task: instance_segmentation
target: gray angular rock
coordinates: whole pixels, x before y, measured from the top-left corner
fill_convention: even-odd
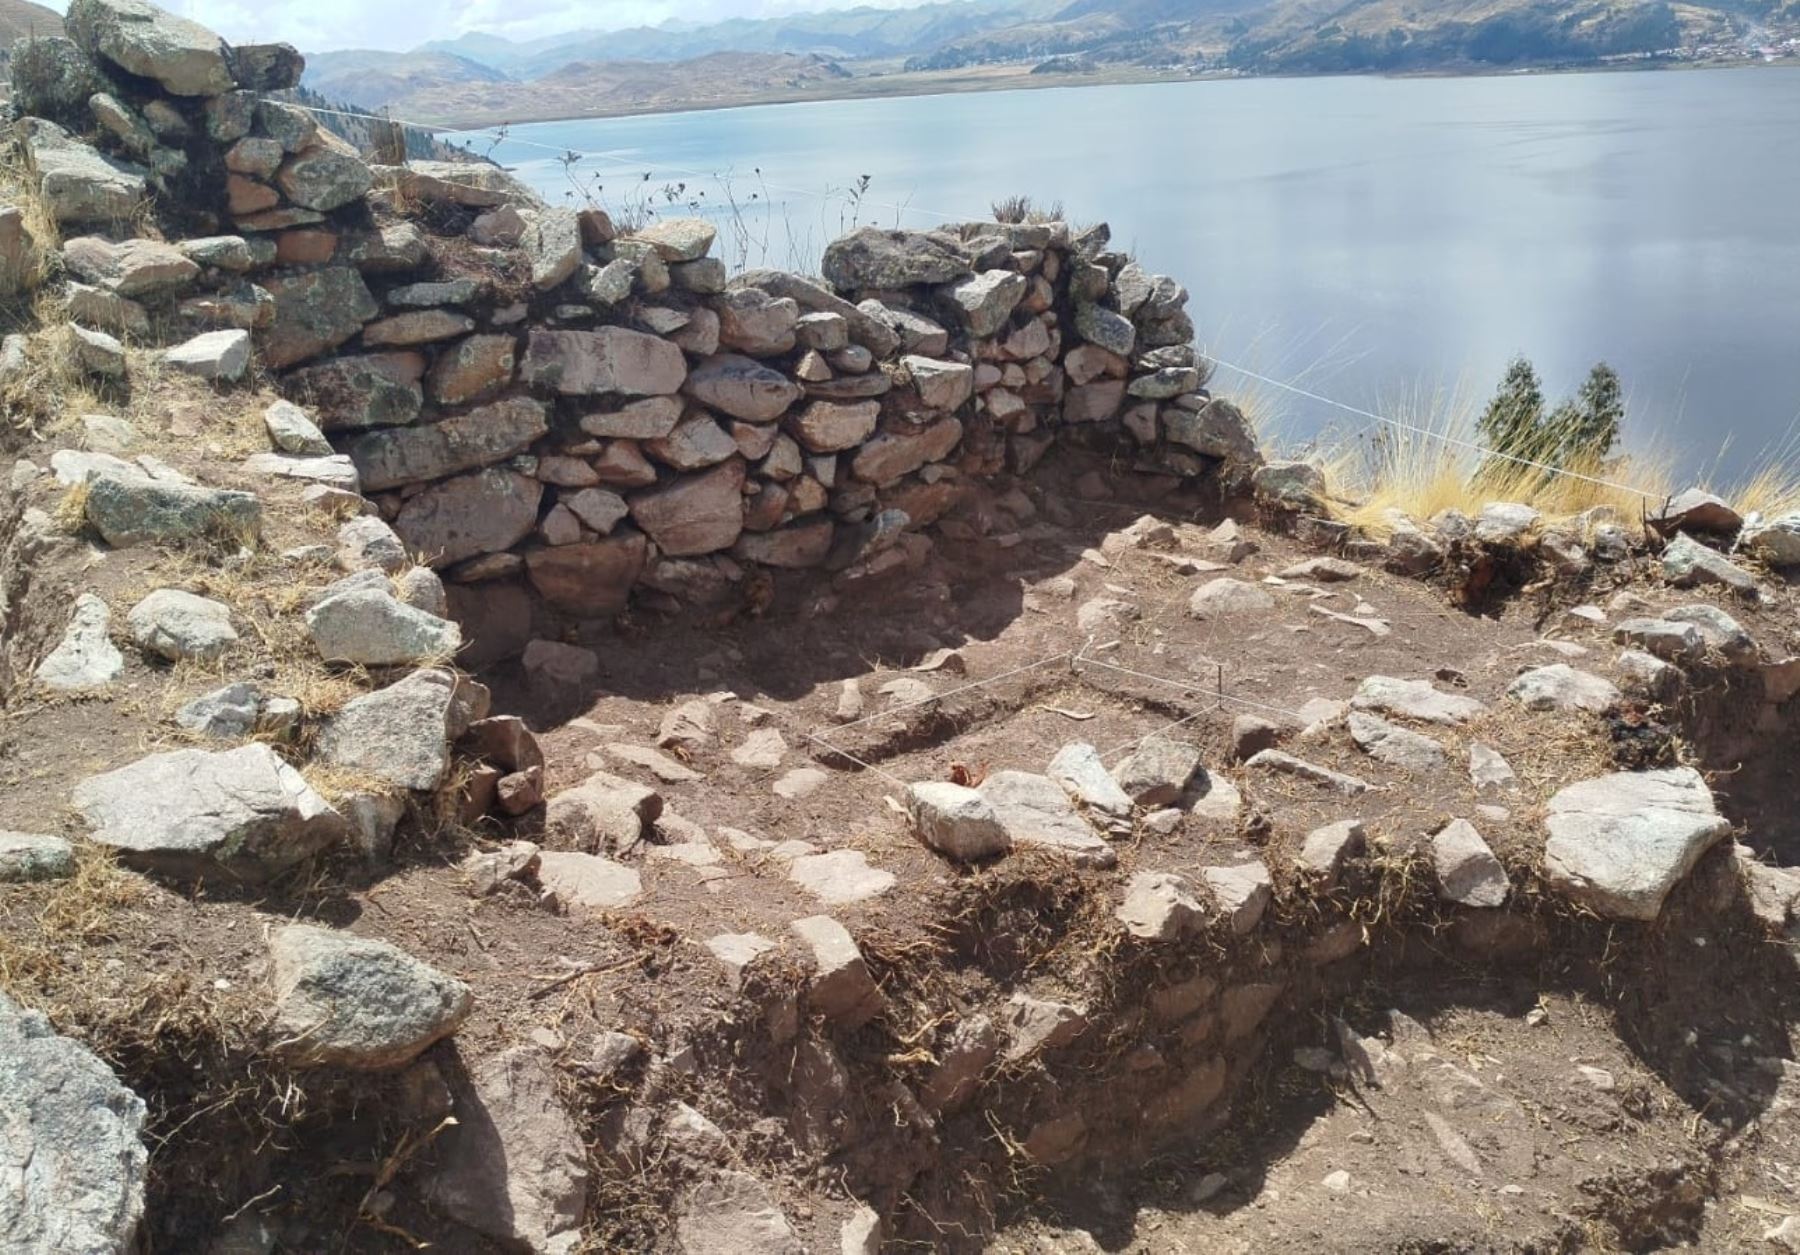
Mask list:
[[[541,212],[526,228],[520,240],[520,246],[529,258],[532,285],[540,292],[548,291],[558,286],[574,274],[581,261],[582,254],[579,221],[576,211],[568,208],[556,208]]]
[[[393,526],[412,552],[436,569],[473,557],[503,552],[529,534],[537,521],[543,486],[537,479],[495,466],[481,471],[443,480],[407,498]]]
[[[21,126],[31,164],[37,177],[39,192],[49,213],[58,223],[98,223],[121,222],[129,218],[144,199],[147,189],[146,173],[142,168],[108,158],[51,122],[28,118]]]
[[[785,375],[750,358],[730,353],[705,358],[694,366],[682,390],[688,396],[708,407],[735,418],[751,422],[769,422],[779,417],[802,396],[802,388]]]
[[[110,611],[104,600],[91,592],[78,596],[68,627],[59,644],[38,666],[34,676],[40,684],[59,691],[86,691],[103,687],[118,678],[123,669],[124,657],[109,639]]]
[[[795,346],[799,307],[792,299],[773,297],[759,288],[737,288],[720,295],[711,303],[720,320],[719,340],[723,347],[755,357],[768,357],[789,353]]]
[[[202,333],[163,351],[163,359],[166,364],[179,372],[205,379],[233,382],[242,378],[249,366],[251,355],[251,340],[249,332],[239,329],[221,329]]]
[[[1270,749],[1259,752],[1244,764],[1247,768],[1292,776],[1345,796],[1356,796],[1371,790],[1374,786],[1360,778],[1326,768],[1281,750]]]
[[[1716,651],[1730,663],[1741,666],[1752,665],[1760,658],[1760,651],[1754,639],[1736,619],[1718,607],[1704,603],[1671,608],[1661,616],[1668,622],[1694,625],[1707,647]]]
[[[900,359],[924,405],[934,410],[953,411],[962,406],[974,393],[974,368],[968,364],[917,355],[906,355]]]
[[[1258,464],[1263,460],[1253,430],[1248,420],[1236,406],[1222,399],[1209,400],[1200,410],[1192,412],[1178,408],[1166,408],[1161,417],[1162,427],[1169,442],[1213,458],[1252,465]]]
[[[1148,940],[1171,941],[1202,927],[1205,917],[1204,909],[1185,878],[1173,873],[1145,871],[1134,874],[1127,885],[1124,900],[1113,914],[1130,935]]]
[[[1087,1011],[1081,1006],[1056,1000],[1040,998],[1021,992],[1014,992],[1003,1006],[1001,1023],[1006,1039],[1004,1058],[1009,1061],[1016,1061],[1047,1050],[1058,1049],[1073,1042],[1088,1026]]]
[[[481,1234],[544,1255],[567,1255],[579,1245],[588,1177],[580,1129],[560,1099],[557,1069],[541,1051],[521,1045],[484,1060],[453,1090],[457,1127],[445,1131],[434,1144],[435,1166],[425,1183],[425,1195],[441,1212]]]
[[[564,395],[622,394],[628,396],[670,395],[680,391],[689,373],[681,348],[658,337],[620,327],[605,327],[594,330],[531,329],[519,374],[527,384],[548,388]]]
[[[357,270],[347,266],[331,265],[314,270],[276,276],[261,281],[274,300],[274,320],[259,336],[259,349],[264,366],[279,370],[317,356],[342,345],[360,332],[363,324],[377,316],[380,308]]]
[[[1477,830],[1467,820],[1457,819],[1448,824],[1432,837],[1431,851],[1440,893],[1446,900],[1462,905],[1479,908],[1492,908],[1502,906],[1510,893],[1510,884],[1505,869]]]
[[[1730,830],[1730,821],[1718,813],[1711,791],[1697,770],[1684,767],[1637,773],[1616,773],[1568,786],[1549,799],[1546,814],[1545,874],[1550,885],[1606,918],[1655,920],[1667,895],[1707,850]]]
[[[677,1237],[684,1255],[802,1255],[805,1249],[770,1191],[759,1180],[742,1171],[718,1171],[688,1188],[677,1203],[674,1218]]]
[[[1335,885],[1345,862],[1362,851],[1366,841],[1366,831],[1361,819],[1351,819],[1330,824],[1312,831],[1306,836],[1298,862],[1301,869],[1319,878],[1325,888]]]
[[[1011,837],[987,799],[976,790],[945,781],[912,782],[908,787],[905,801],[915,834],[928,847],[960,861],[971,862],[1008,852],[1012,844]]]
[[[1111,826],[1129,829],[1135,800],[1108,772],[1097,749],[1086,742],[1062,746],[1049,764],[1048,775],[1062,785],[1072,798],[1089,812]]]
[[[1769,520],[1754,517],[1746,523],[1738,538],[1738,548],[1773,567],[1784,568],[1800,565],[1800,513],[1789,513]]]
[[[277,400],[266,407],[263,414],[264,424],[276,449],[284,453],[305,456],[331,456],[334,452],[332,446],[302,408],[287,400]]]
[[[1218,577],[1197,588],[1189,599],[1187,611],[1190,617],[1206,621],[1262,615],[1273,612],[1276,604],[1272,595],[1263,587],[1230,577]]]
[[[1324,509],[1327,488],[1324,474],[1318,467],[1300,461],[1276,461],[1261,466],[1252,473],[1252,488],[1258,499],[1284,510],[1295,511],[1319,511]]]
[[[227,62],[225,45],[219,36],[200,24],[168,12],[142,0],[72,0],[64,24],[71,38],[90,55],[100,57],[133,75],[154,80],[172,96],[209,97],[232,91],[236,85]]]
[[[961,313],[965,325],[971,335],[984,338],[996,335],[1005,325],[1027,290],[1027,277],[1014,271],[997,269],[984,271],[951,285],[948,290],[950,301]]]
[[[0,883],[18,883],[65,879],[73,873],[75,865],[74,847],[65,839],[51,835],[0,831]],[[0,1222],[0,1233],[4,1232],[4,1224]]]
[[[473,1002],[467,985],[438,971],[387,942],[311,925],[293,924],[277,929],[270,938],[274,1003],[269,1029],[274,1054],[300,1066],[335,1066],[364,1071],[399,1068],[460,1027]]]
[[[262,696],[256,685],[246,682],[238,682],[204,694],[182,706],[175,715],[176,725],[193,732],[217,740],[241,740],[256,730],[262,703]]]
[[[238,640],[237,634],[231,625],[229,608],[221,603],[180,590],[159,589],[146,596],[128,613],[127,622],[134,641],[142,649],[171,661],[187,659],[210,660],[218,657]]]
[[[1613,632],[1614,642],[1634,645],[1659,659],[1680,665],[1690,664],[1705,658],[1706,642],[1698,625],[1659,618],[1626,619],[1616,625]]]
[[[1662,505],[1648,520],[1663,534],[1688,530],[1729,535],[1737,531],[1744,522],[1743,518],[1722,499],[1699,488],[1690,488],[1675,495]]]
[[[322,724],[316,737],[315,758],[329,765],[382,780],[396,787],[421,792],[435,791],[449,768],[450,719],[456,687],[455,675],[447,670],[425,668],[387,687],[356,698]]]
[[[373,184],[373,175],[367,164],[354,154],[322,145],[305,149],[288,159],[276,176],[276,183],[294,205],[323,212],[330,212],[363,198]]]
[[[1749,572],[1735,565],[1717,551],[1693,539],[1684,533],[1675,537],[1664,550],[1661,561],[1662,573],[1674,587],[1688,588],[1711,584],[1722,585],[1742,594],[1754,594],[1756,587],[1755,577]]]
[[[1267,868],[1259,859],[1235,865],[1203,867],[1199,873],[1221,913],[1225,916],[1233,933],[1242,937],[1255,929],[1273,896],[1273,881]]]
[[[1172,805],[1182,797],[1200,772],[1201,754],[1198,748],[1162,735],[1151,735],[1142,739],[1134,750],[1112,770],[1113,776],[1123,792],[1139,806],[1149,808]]]
[[[1421,772],[1441,769],[1446,763],[1445,751],[1439,742],[1364,711],[1354,711],[1348,716],[1347,725],[1352,739],[1363,752],[1378,760],[1405,770]]]
[[[1506,502],[1490,502],[1483,506],[1474,523],[1474,538],[1493,545],[1516,542],[1538,524],[1542,517],[1539,511],[1528,505]]]
[[[156,241],[135,238],[116,243],[92,235],[66,241],[63,251],[64,264],[76,277],[118,296],[132,298],[175,291],[188,286],[200,273],[199,266],[177,247]]]
[[[93,842],[115,849],[129,865],[180,877],[200,877],[220,872],[255,881],[287,868],[338,841],[345,831],[343,818],[266,744],[251,744],[227,751],[184,750],[152,755],[127,766],[82,780],[72,792],[72,805],[86,819]]]
[[[70,322],[66,328],[68,343],[73,351],[75,361],[86,374],[104,379],[124,379],[128,369],[128,361],[122,344],[113,336]]]
[[[1560,663],[1531,669],[1519,675],[1507,689],[1507,696],[1529,710],[1569,712],[1580,711],[1601,713],[1617,705],[1622,700],[1618,689],[1606,679]]]
[[[1122,357],[1128,357],[1136,346],[1137,332],[1130,319],[1091,301],[1078,303],[1075,308],[1074,327],[1083,340],[1096,345]]]
[[[309,635],[322,657],[329,661],[375,666],[406,665],[445,659],[456,653],[463,643],[457,624],[401,603],[389,591],[362,587],[331,596],[309,609],[305,616]]]
[[[1111,867],[1117,863],[1117,854],[1083,819],[1060,784],[1048,777],[1017,771],[999,771],[989,776],[979,789],[1014,848],[1030,847],[1065,856],[1078,866]]]
[[[0,1128],[5,1129],[5,1189],[0,1191],[0,1246],[19,1255],[119,1255],[137,1248],[148,1168],[148,1153],[141,1137],[146,1114],[144,1103],[83,1045],[55,1033],[47,1019],[0,994]]]

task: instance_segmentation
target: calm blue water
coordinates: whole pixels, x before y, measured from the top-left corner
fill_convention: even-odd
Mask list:
[[[1116,240],[1189,287],[1201,342],[1220,356],[1358,405],[1389,411],[1422,393],[1485,396],[1514,352],[1533,358],[1553,395],[1573,388],[1593,360],[1606,358],[1624,375],[1632,407],[1627,439],[1672,447],[1691,468],[1721,463],[1727,475],[1780,445],[1800,417],[1800,72],[1767,70],[1456,79],[1264,79],[814,103],[519,127],[494,152],[552,198],[572,196],[570,178],[614,210],[649,200],[668,213],[693,200],[727,225],[717,251],[732,263],[812,268],[825,242],[856,221],[915,226],[985,214],[993,199],[1018,191],[1063,204],[1072,220],[1108,220]],[[1311,401],[1283,403],[1290,436],[1358,423]],[[567,171],[549,151],[517,141],[598,152]],[[862,174],[871,179],[859,205],[849,189]],[[662,189],[685,184],[671,207]]]

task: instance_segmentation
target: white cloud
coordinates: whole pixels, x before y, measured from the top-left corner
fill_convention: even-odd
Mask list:
[[[704,23],[735,17],[762,17],[864,4],[897,8],[922,0],[452,0],[435,4],[389,0],[281,0],[277,3],[258,3],[253,0],[161,0],[165,7],[208,25],[232,42],[286,41],[306,51],[366,48],[406,50],[424,42],[478,32],[524,41],[578,29],[620,29],[678,18],[686,23]]]

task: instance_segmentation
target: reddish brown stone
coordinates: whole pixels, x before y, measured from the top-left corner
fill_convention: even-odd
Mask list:
[[[249,215],[273,208],[280,203],[280,195],[274,188],[242,175],[233,173],[227,176],[228,207],[233,215]]]
[[[429,380],[432,395],[440,404],[455,405],[479,399],[497,391],[512,380],[517,357],[517,342],[513,336],[501,334],[480,334],[471,336],[443,350],[432,367]]]
[[[649,547],[644,534],[631,532],[591,542],[533,550],[526,557],[528,575],[535,590],[556,609],[583,617],[603,617],[616,614],[625,609],[631,588],[642,572]]]
[[[276,237],[277,263],[287,265],[299,265],[320,264],[330,260],[336,251],[338,237],[330,231],[311,229],[298,229],[282,232]]]

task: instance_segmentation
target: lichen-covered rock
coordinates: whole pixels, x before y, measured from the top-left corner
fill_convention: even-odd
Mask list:
[[[254,881],[285,869],[338,841],[345,831],[342,817],[267,745],[253,744],[222,752],[184,750],[152,755],[127,766],[79,782],[72,793],[72,804],[87,822],[93,842],[113,848],[127,864],[182,878],[223,873]]]
[[[600,393],[618,393],[629,396],[669,395],[680,391],[687,376],[686,360],[679,347],[661,338],[619,327],[605,327],[590,331],[534,329],[530,332],[519,376],[528,384],[548,388],[564,395],[592,395]]]
[[[260,533],[261,505],[254,494],[121,473],[103,473],[90,480],[86,505],[86,518],[110,545],[121,548],[150,543],[173,543],[210,537],[228,541],[253,538]]]
[[[1258,468],[1252,475],[1252,488],[1259,499],[1283,510],[1321,510],[1324,505],[1326,482],[1322,471],[1308,463],[1294,461],[1271,462]]]
[[[1001,330],[1025,294],[1028,284],[1025,276],[1010,270],[987,270],[951,285],[948,290],[951,303],[960,310],[969,333],[977,337],[991,337]]]
[[[1724,585],[1741,594],[1753,594],[1756,589],[1755,576],[1731,562],[1720,553],[1683,533],[1675,537],[1664,550],[1661,563],[1663,574],[1674,587],[1687,588],[1710,584]]]
[[[294,924],[279,929],[270,937],[274,1007],[269,1032],[281,1057],[304,1066],[337,1066],[363,1070],[392,1069],[408,1063],[429,1046],[454,1032],[467,1015],[473,1000],[467,985],[434,969],[389,943],[315,926]]]
[[[384,428],[357,438],[347,450],[368,490],[377,491],[411,483],[427,482],[495,463],[525,450],[548,430],[547,405],[533,398],[512,395],[436,423],[413,426]]]
[[[93,236],[85,236],[66,241],[63,250],[64,263],[72,273],[89,283],[120,296],[133,297],[177,291],[189,285],[200,273],[200,267],[179,248],[161,242],[134,238],[117,243]]]
[[[437,569],[477,556],[504,551],[528,535],[536,523],[543,486],[538,480],[499,467],[436,482],[406,500],[392,526],[415,556]]]
[[[225,45],[218,35],[196,22],[175,15],[142,0],[71,0],[64,23],[72,39],[85,51],[139,77],[153,79],[172,95],[194,97],[218,96],[236,87],[227,61]]]
[[[72,875],[75,868],[74,847],[65,839],[52,835],[0,831],[0,883],[21,883],[64,879]]]
[[[316,270],[271,278],[263,284],[275,300],[275,315],[272,325],[260,334],[260,349],[265,366],[279,370],[322,354],[341,345],[359,333],[363,324],[377,316],[380,308],[356,269],[334,265]]]
[[[953,241],[940,235],[863,227],[830,243],[825,249],[820,272],[840,292],[901,289],[917,284],[943,284],[959,278],[972,270],[968,259]]]
[[[424,400],[419,381],[425,370],[424,358],[415,352],[395,352],[344,356],[290,372],[283,385],[290,395],[315,409],[322,429],[326,432],[406,425],[418,418]]]
[[[52,122],[41,119],[26,119],[21,125],[27,152],[46,209],[58,223],[115,223],[129,218],[143,200],[147,189],[146,173],[141,168],[108,158]]]
[[[373,177],[367,164],[354,155],[321,145],[298,152],[282,166],[275,181],[293,204],[327,213],[362,198],[373,184]]]
[[[149,1154],[142,1140],[146,1106],[101,1060],[79,1043],[56,1034],[43,1015],[22,1008],[0,993],[0,1129],[5,1129],[5,1188],[0,1190],[0,1247],[20,1255],[119,1255],[137,1248]]]

